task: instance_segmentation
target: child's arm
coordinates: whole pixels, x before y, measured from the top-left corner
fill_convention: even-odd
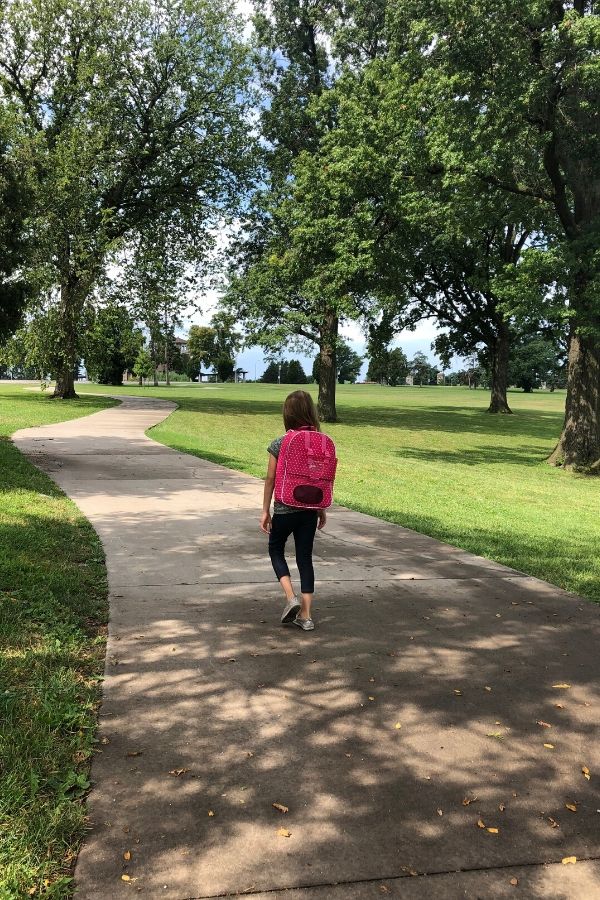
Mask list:
[[[260,525],[261,530],[266,533],[270,533],[271,527],[271,522],[270,507],[274,489],[277,463],[276,457],[269,453],[269,459],[267,473],[265,481],[263,500],[263,508],[261,516]]]

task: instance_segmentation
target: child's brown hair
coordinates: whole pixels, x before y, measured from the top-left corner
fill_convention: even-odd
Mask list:
[[[306,392],[301,390],[297,390],[288,395],[284,403],[283,412],[283,419],[286,430],[297,429],[308,426],[320,432],[320,426],[317,411],[311,395]]]

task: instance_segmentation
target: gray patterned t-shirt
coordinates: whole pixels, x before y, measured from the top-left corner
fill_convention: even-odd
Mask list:
[[[298,508],[286,505],[275,499],[274,500],[274,514],[285,514],[298,512]],[[280,452],[282,442],[285,435],[273,440],[267,448],[269,453],[277,460]]]

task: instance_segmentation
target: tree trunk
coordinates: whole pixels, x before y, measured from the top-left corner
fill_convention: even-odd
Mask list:
[[[336,359],[336,348],[338,333],[338,319],[334,312],[328,311],[325,316],[321,330],[319,379],[318,408],[319,420],[326,422],[337,422],[336,401],[336,382],[337,378]]]
[[[74,386],[75,379],[74,375],[75,369],[79,362],[78,345],[78,333],[80,306],[78,299],[77,285],[70,276],[68,254],[63,265],[63,278],[60,290],[60,358],[57,364],[56,383],[53,397],[61,399],[77,398]]]
[[[61,399],[77,399],[78,397],[75,391],[74,384],[74,371],[69,369],[60,367],[62,368],[57,372],[56,383],[53,397]]]
[[[491,348],[492,365],[491,370],[491,401],[487,412],[495,414],[512,414],[507,398],[509,356],[510,348],[510,334],[506,328],[501,328],[494,344]]]
[[[600,344],[590,336],[584,336],[574,330],[570,338],[566,407],[563,428],[559,441],[548,461],[553,464],[600,474]]]

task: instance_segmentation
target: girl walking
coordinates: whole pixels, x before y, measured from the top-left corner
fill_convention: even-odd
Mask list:
[[[314,629],[311,610],[314,593],[314,572],[312,556],[314,538],[317,528],[322,529],[326,523],[325,505],[331,503],[331,489],[335,472],[335,449],[330,439],[323,435],[319,437],[316,451],[310,448],[313,437],[306,436],[306,432],[320,432],[320,427],[314,402],[307,392],[299,390],[292,393],[286,398],[283,409],[283,417],[286,434],[273,440],[268,448],[269,457],[260,527],[269,536],[268,549],[275,573],[285,594],[286,602],[281,618],[283,624],[292,622],[307,632]],[[300,497],[309,498],[311,504],[299,501],[294,505],[283,503],[276,495],[272,517],[270,511],[276,480],[279,486],[278,459],[283,464],[285,454],[292,454],[290,439],[295,436],[289,432],[305,432],[294,452],[295,472],[302,470],[304,446],[312,468],[328,475],[323,481],[308,474],[306,481],[311,483],[297,485],[291,498]],[[295,594],[285,556],[285,547],[290,534],[294,537],[296,560],[300,576],[301,598]]]

